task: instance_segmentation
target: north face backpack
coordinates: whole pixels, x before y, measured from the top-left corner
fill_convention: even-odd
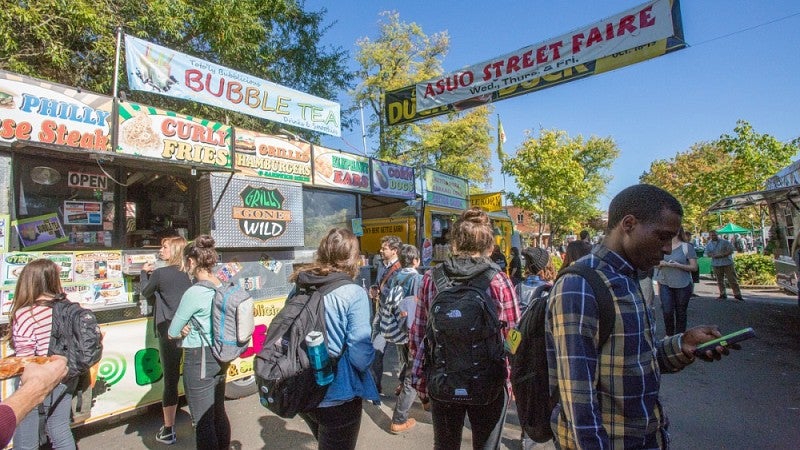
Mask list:
[[[515,398],[520,425],[526,434],[536,442],[545,442],[553,438],[550,421],[551,413],[560,399],[558,391],[550,392],[545,333],[545,320],[547,308],[548,296],[540,296],[532,300],[517,327],[521,337],[515,351],[510,355],[511,369],[510,379]],[[558,278],[568,274],[575,274],[584,278],[588,283],[598,303],[599,319],[599,349],[606,343],[613,329],[616,314],[609,289],[597,271],[582,263],[575,263],[559,271]]]
[[[280,417],[292,419],[297,413],[309,411],[317,407],[324,397],[329,386],[318,386],[306,350],[305,337],[312,331],[321,331],[327,342],[323,297],[339,287],[355,283],[347,274],[331,274],[332,279],[320,286],[298,284],[294,293],[271,322],[268,329],[266,340],[261,351],[255,356],[254,369],[262,405]],[[331,358],[334,373],[339,358]]]
[[[438,292],[429,306],[428,321],[425,339],[425,370],[429,395],[438,401],[475,405],[488,404],[503,393],[505,373],[505,353],[501,329],[505,326],[498,318],[495,303],[488,295],[487,290],[492,279],[499,271],[493,266],[466,283],[452,282],[440,264],[432,270],[432,276]]]
[[[90,368],[100,361],[103,349],[101,331],[94,312],[67,299],[65,295],[61,294],[50,303],[52,310],[52,331],[47,355],[61,355],[67,358],[68,374],[66,379],[69,380],[88,373]]]
[[[198,281],[198,285],[214,290],[215,294],[212,302],[211,315],[211,329],[212,342],[208,342],[202,326],[194,316],[191,320],[194,326],[199,330],[200,334],[209,346],[212,353],[219,362],[231,362],[247,349],[254,330],[254,317],[253,300],[247,291],[235,284],[230,282],[215,286],[211,281]]]

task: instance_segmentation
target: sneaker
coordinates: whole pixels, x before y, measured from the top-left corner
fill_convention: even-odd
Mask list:
[[[167,445],[171,445],[175,443],[177,439],[176,438],[176,434],[174,430],[174,427],[170,427],[162,426],[158,432],[155,437],[156,441]]]
[[[416,420],[413,418],[409,418],[403,423],[391,423],[390,428],[390,432],[394,434],[402,433],[412,428],[416,425]]]
[[[429,412],[431,408],[430,398],[426,398],[423,400],[421,400],[422,406],[424,411]]]
[[[744,302],[744,300],[742,296],[740,295],[736,296],[733,297],[740,302]]]
[[[722,295],[717,297],[717,300],[726,300],[727,298],[727,296],[726,295]]]

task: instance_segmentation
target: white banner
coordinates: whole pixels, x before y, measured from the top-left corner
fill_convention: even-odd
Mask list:
[[[444,76],[416,84],[416,112],[453,104],[456,110],[465,109],[491,100],[493,92],[594,60],[641,46],[669,37],[673,34],[673,26],[670,0],[654,0],[588,26],[579,28],[571,32],[462,69]]]
[[[125,35],[126,63],[130,88],[203,103],[278,122],[340,137],[340,104],[298,91],[145,41]]]

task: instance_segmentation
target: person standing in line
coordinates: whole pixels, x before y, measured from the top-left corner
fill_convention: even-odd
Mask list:
[[[378,392],[382,393],[383,362],[386,345],[386,341],[383,335],[380,331],[380,317],[378,313],[381,301],[388,295],[388,289],[389,283],[395,274],[401,267],[398,258],[398,252],[403,244],[399,237],[395,236],[384,236],[381,240],[381,245],[380,252],[382,264],[379,266],[377,278],[378,282],[370,287],[370,298],[373,303],[373,321],[372,342],[376,352],[375,357],[372,364],[373,376],[375,380]]]
[[[591,242],[590,235],[588,230],[582,230],[579,234],[579,240],[584,241],[590,244],[591,244]]]
[[[215,290],[195,283],[184,293],[168,330],[168,335],[174,339],[182,339],[181,346],[184,351],[183,383],[195,431],[196,448],[214,450],[228,449],[230,445],[231,429],[224,403],[225,382],[229,364],[219,362],[214,356],[207,343],[213,342],[211,316]],[[184,262],[189,274],[199,281],[207,281],[218,287],[223,283],[213,274],[218,260],[214,239],[208,235],[201,235],[184,247],[183,254]],[[202,331],[190,325],[193,317],[202,328]]]
[[[519,248],[515,247],[511,247],[511,253],[512,257],[509,266],[509,275],[512,281],[515,286],[523,281],[523,269],[520,254]]]
[[[539,296],[535,294],[540,291],[536,289],[544,286],[548,291],[556,277],[556,273],[550,256],[546,250],[538,247],[528,247],[523,252],[525,259],[525,270],[526,278],[520,284],[516,285],[516,291],[519,302],[520,316],[524,313],[533,298]]]
[[[156,441],[169,445],[176,443],[175,420],[178,402],[178,383],[180,376],[180,366],[183,355],[183,350],[174,339],[169,339],[168,330],[183,295],[193,283],[187,273],[182,252],[187,242],[180,236],[162,238],[159,258],[166,262],[167,266],[156,269],[153,263],[147,263],[142,267],[141,275],[140,295],[154,304],[153,318],[155,334],[159,342],[159,354],[163,375],[162,410],[164,424],[156,435]]]
[[[613,198],[609,206],[608,228],[603,242],[593,247],[592,252],[583,261],[605,279],[615,308],[614,326],[607,342],[598,348],[599,317],[597,295],[582,276],[570,274],[559,278],[550,293],[545,324],[550,387],[559,391],[560,399],[551,416],[557,448],[632,448],[647,449],[668,448],[667,419],[659,398],[661,372],[678,372],[693,362],[696,346],[721,336],[716,326],[698,326],[671,337],[655,341],[655,319],[650,309],[645,306],[638,287],[638,271],[645,271],[654,266],[672,249],[672,239],[679,230],[683,212],[681,205],[672,195],[654,185],[640,184],[626,188]],[[711,361],[728,353],[728,349],[719,346],[697,357]]]
[[[691,292],[690,297],[697,297],[697,294],[695,294],[695,284],[699,283],[699,257],[697,262],[698,268],[691,272],[692,283],[691,284]],[[696,239],[693,240],[692,233],[685,229],[683,237],[683,241],[695,250],[695,254],[697,253],[696,250],[697,248]]]
[[[592,246],[587,240],[581,239],[569,243],[566,248],[565,255],[563,262],[563,267],[567,267],[582,257],[590,253]]]
[[[499,245],[495,245],[494,249],[491,255],[491,259],[494,263],[498,265],[503,272],[507,272],[507,261],[506,257],[503,252]]]
[[[36,259],[25,266],[20,273],[15,288],[13,303],[9,314],[10,320],[11,346],[18,356],[48,355],[52,329],[52,311],[51,302],[64,296],[60,280],[60,266],[48,259]],[[76,444],[70,427],[72,398],[79,378],[74,378],[59,383],[40,405],[45,409],[48,415],[45,430],[53,449],[76,449]],[[18,424],[13,440],[15,449],[29,450],[38,449],[40,442],[40,415],[38,407],[33,409]]]
[[[719,239],[717,232],[714,230],[709,231],[709,241],[706,246],[704,253],[712,258],[711,263],[712,269],[717,282],[719,294],[718,301],[727,299],[725,282],[726,277],[734,294],[734,298],[739,301],[744,301],[742,296],[735,269],[732,256],[734,249],[733,245],[726,239]]]
[[[319,450],[352,450],[356,447],[361,421],[363,400],[378,402],[380,398],[370,370],[370,365],[375,353],[371,341],[370,302],[364,289],[356,284],[347,284],[336,289],[324,296],[325,324],[327,335],[327,347],[330,357],[339,357],[335,376],[319,406],[310,412],[298,414],[308,425],[317,441]],[[341,278],[343,273],[352,280],[359,274],[360,253],[358,240],[349,229],[333,227],[321,241],[312,264],[294,273],[289,280],[301,285],[321,285]]]
[[[682,333],[686,331],[688,306],[692,289],[691,272],[697,269],[697,257],[693,246],[683,240],[684,235],[682,228],[676,236],[672,238],[672,244],[671,253],[664,256],[657,267],[656,281],[659,285],[659,295],[665,326],[666,336],[671,336],[677,333]]]
[[[518,302],[514,288],[508,276],[491,261],[490,256],[494,247],[494,237],[487,214],[476,207],[464,212],[451,228],[451,241],[453,255],[442,263],[446,276],[451,280],[465,283],[483,275],[486,271],[493,270],[497,271],[491,280],[487,292],[495,304],[498,319],[505,322],[505,327],[501,329],[502,338],[506,339],[508,330],[516,327],[519,319]],[[509,373],[507,360],[505,377],[497,382],[503,384],[502,394],[486,405],[467,405],[430,399],[434,436],[434,449],[460,449],[465,417],[469,417],[472,430],[473,449],[498,449],[509,400],[507,388]],[[423,402],[428,398],[426,371],[424,364],[426,350],[424,342],[429,319],[429,306],[438,293],[431,269],[424,274],[415,320],[410,335],[410,347],[413,358],[412,382]]]
[[[399,366],[399,385],[394,392],[398,397],[394,409],[390,428],[390,432],[397,434],[411,429],[416,423],[415,418],[409,418],[408,414],[416,396],[416,392],[411,383],[408,338],[408,313],[415,311],[415,305],[404,304],[404,302],[415,303],[422,276],[416,269],[419,265],[420,257],[418,250],[412,245],[403,245],[398,254],[400,263],[402,267],[391,280],[389,286],[389,294],[381,300],[380,312],[381,330],[387,342],[395,344],[397,349]]]

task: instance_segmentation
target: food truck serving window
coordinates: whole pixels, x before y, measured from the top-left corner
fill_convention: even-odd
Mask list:
[[[113,242],[116,184],[98,168],[83,163],[50,159],[15,157],[15,199],[17,227],[21,250],[61,250],[111,247],[118,244]]]
[[[126,184],[124,205],[126,241],[126,248],[158,247],[163,237],[181,235],[188,238],[193,230],[191,221],[194,184],[192,178],[161,172],[132,169],[126,169]]]
[[[305,227],[304,242],[306,248],[316,248],[327,232],[334,227],[344,227],[352,230],[352,219],[357,217],[356,206],[356,194],[308,189],[303,191]]]

